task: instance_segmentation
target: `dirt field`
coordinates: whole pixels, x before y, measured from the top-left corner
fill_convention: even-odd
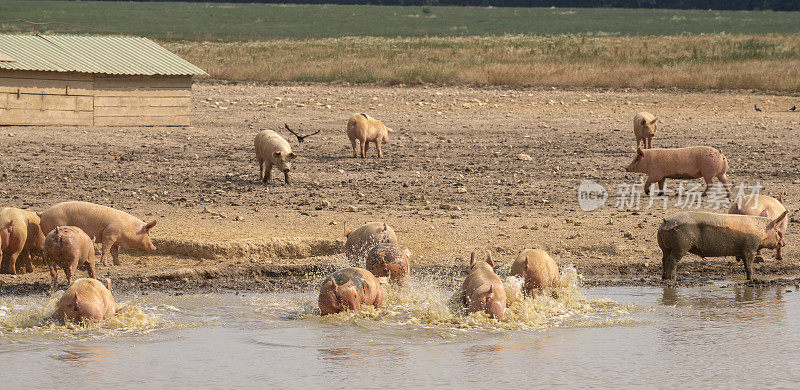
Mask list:
[[[572,264],[593,284],[623,277],[626,283],[660,283],[661,266],[655,231],[664,216],[677,211],[675,195],[669,201],[670,208],[632,210],[615,208],[618,184],[644,181],[644,175],[624,172],[633,155],[632,115],[643,109],[658,115],[662,126],[653,143],[657,147],[704,145],[717,147],[728,157],[732,182],[764,185],[763,193],[773,195],[784,192],[786,205],[792,215],[783,261],[775,261],[771,250],[764,250],[765,262],[755,265],[755,275],[763,279],[794,278],[800,275],[800,241],[795,240],[800,209],[800,113],[786,110],[800,103],[800,97],[742,93],[694,93],[667,91],[521,90],[422,87],[404,88],[332,85],[296,86],[231,85],[200,83],[195,86],[193,128],[153,128],[13,127],[0,129],[0,205],[41,210],[62,200],[86,200],[125,210],[145,220],[159,220],[151,235],[158,249],[155,254],[121,250],[122,267],[99,267],[101,276],[110,276],[123,289],[157,290],[226,289],[267,290],[292,284],[312,288],[317,280],[308,273],[322,274],[347,263],[341,253],[343,222],[353,227],[369,221],[385,221],[394,227],[402,244],[413,250],[412,267],[446,275],[464,273],[472,247],[490,248],[505,269],[521,249],[535,246],[549,251],[560,265]],[[281,174],[267,188],[258,182],[252,142],[256,131],[267,128],[280,131],[300,156],[294,164],[293,185],[284,186]],[[366,160],[353,159],[344,126],[349,115],[359,112],[369,113],[397,131],[378,160],[373,149]],[[743,267],[732,258],[703,259],[688,255],[677,268],[685,283],[714,277],[743,281]],[[40,263],[33,275],[0,275],[0,294],[47,290],[49,275]],[[604,208],[583,212],[577,202],[577,185],[586,178],[606,186],[610,196]],[[301,145],[282,128],[284,123],[305,133],[322,130]],[[667,181],[668,188],[675,189],[678,181]],[[753,103],[764,109],[755,113]]]

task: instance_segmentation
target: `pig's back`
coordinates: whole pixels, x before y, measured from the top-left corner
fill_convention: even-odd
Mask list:
[[[45,211],[41,216],[42,229],[46,228],[48,232],[57,226],[69,225],[79,227],[89,236],[95,236],[99,241],[104,228],[115,221],[121,224],[144,224],[141,220],[123,211],[114,209],[106,206],[79,201],[70,201],[57,204]]]
[[[268,159],[274,151],[280,151],[288,153],[291,153],[291,146],[286,140],[277,133],[271,130],[263,130],[257,134],[254,142],[257,156],[263,159]]]

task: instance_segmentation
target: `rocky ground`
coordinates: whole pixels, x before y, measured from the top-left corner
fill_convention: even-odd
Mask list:
[[[101,276],[110,276],[121,289],[184,291],[199,289],[269,290],[291,286],[313,287],[319,276],[347,263],[341,253],[343,223],[353,227],[369,221],[385,221],[394,227],[402,244],[413,251],[412,267],[422,272],[461,277],[473,248],[491,249],[505,270],[519,251],[533,246],[549,251],[560,265],[573,264],[589,283],[660,284],[661,255],[654,235],[663,217],[679,210],[677,195],[646,209],[649,199],[643,196],[640,209],[618,206],[621,185],[643,182],[644,176],[623,171],[635,154],[631,120],[638,110],[648,110],[660,118],[661,128],[654,141],[656,147],[707,145],[719,148],[730,161],[729,177],[748,193],[759,182],[763,193],[783,196],[792,215],[783,262],[772,259],[773,251],[765,250],[765,261],[754,268],[758,278],[789,283],[800,274],[800,245],[794,240],[800,209],[800,113],[786,110],[800,103],[800,97],[743,92],[707,93],[660,90],[630,91],[537,89],[533,90],[480,89],[461,87],[388,87],[333,85],[272,86],[200,82],[194,86],[194,124],[191,128],[9,127],[0,130],[0,205],[42,210],[63,200],[85,200],[123,209],[145,220],[159,220],[151,235],[159,248],[154,254],[122,250],[122,267],[99,267]],[[253,153],[253,136],[261,129],[275,129],[287,138],[298,155],[290,187],[277,178],[266,187],[257,181],[258,170]],[[344,126],[349,116],[360,111],[369,113],[397,131],[378,160],[373,149],[367,159],[353,159]],[[677,267],[683,284],[712,279],[743,281],[743,267],[732,258],[704,259],[688,255]],[[0,294],[47,290],[49,275],[40,263],[33,274],[0,276]],[[582,180],[593,180],[608,189],[609,197],[604,207],[587,213],[578,206],[577,189]],[[284,123],[303,133],[322,131],[301,144],[283,128]],[[668,181],[668,188],[676,189],[679,181]]]

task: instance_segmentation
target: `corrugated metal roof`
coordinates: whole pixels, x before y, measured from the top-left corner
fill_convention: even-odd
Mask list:
[[[111,74],[122,75],[203,75],[204,71],[148,39],[136,37],[100,37],[57,35],[0,35],[0,51],[13,61],[0,61],[0,69]]]

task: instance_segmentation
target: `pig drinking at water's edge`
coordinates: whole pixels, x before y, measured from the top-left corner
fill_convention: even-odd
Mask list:
[[[106,285],[93,278],[81,278],[72,283],[57,302],[57,306],[56,316],[62,323],[68,320],[73,322],[88,321],[99,321],[109,318],[115,314],[116,310],[116,303],[111,292],[110,280],[106,278]]]
[[[462,301],[467,306],[469,313],[483,311],[491,317],[502,320],[504,316],[506,305],[506,296],[504,286],[501,280],[494,272],[494,263],[490,253],[485,261],[476,260],[477,252],[473,251],[471,255],[470,272],[464,281],[462,287]]]
[[[318,302],[321,315],[325,315],[344,311],[360,309],[362,304],[371,305],[378,309],[382,304],[383,298],[383,290],[381,285],[372,273],[364,269],[358,268],[345,268],[335,272],[321,284]]]
[[[772,219],[776,218],[786,211],[781,198],[777,199],[769,196],[757,194],[753,194],[743,198],[739,199],[730,206],[729,214],[736,214],[766,217]],[[777,229],[785,236],[788,225],[789,218],[785,217],[777,225]],[[782,246],[776,248],[775,259],[782,260]]]
[[[689,252],[702,257],[715,257],[734,256],[744,264],[747,280],[753,280],[752,264],[757,251],[762,248],[775,249],[784,245],[783,235],[777,227],[786,216],[786,211],[774,219],[762,217],[728,214],[721,214],[702,212],[680,212],[665,219],[657,231],[657,240],[662,252],[663,279],[675,279],[677,262]]]
[[[44,258],[49,267],[52,280],[52,290],[56,291],[58,286],[57,277],[57,267],[60,266],[64,271],[68,281],[68,285],[72,283],[72,278],[79,266],[88,262],[88,273],[91,278],[95,278],[95,253],[94,242],[84,231],[77,227],[73,226],[58,226],[48,233],[45,240]]]
[[[156,247],[152,244],[148,233],[156,224],[155,220],[147,223],[125,212],[101,205],[78,201],[70,201],[56,204],[40,214],[42,230],[48,232],[58,226],[76,226],[83,230],[88,236],[93,237],[102,244],[101,264],[105,265],[109,252],[115,265],[119,265],[119,247],[149,251],[155,251]]]

